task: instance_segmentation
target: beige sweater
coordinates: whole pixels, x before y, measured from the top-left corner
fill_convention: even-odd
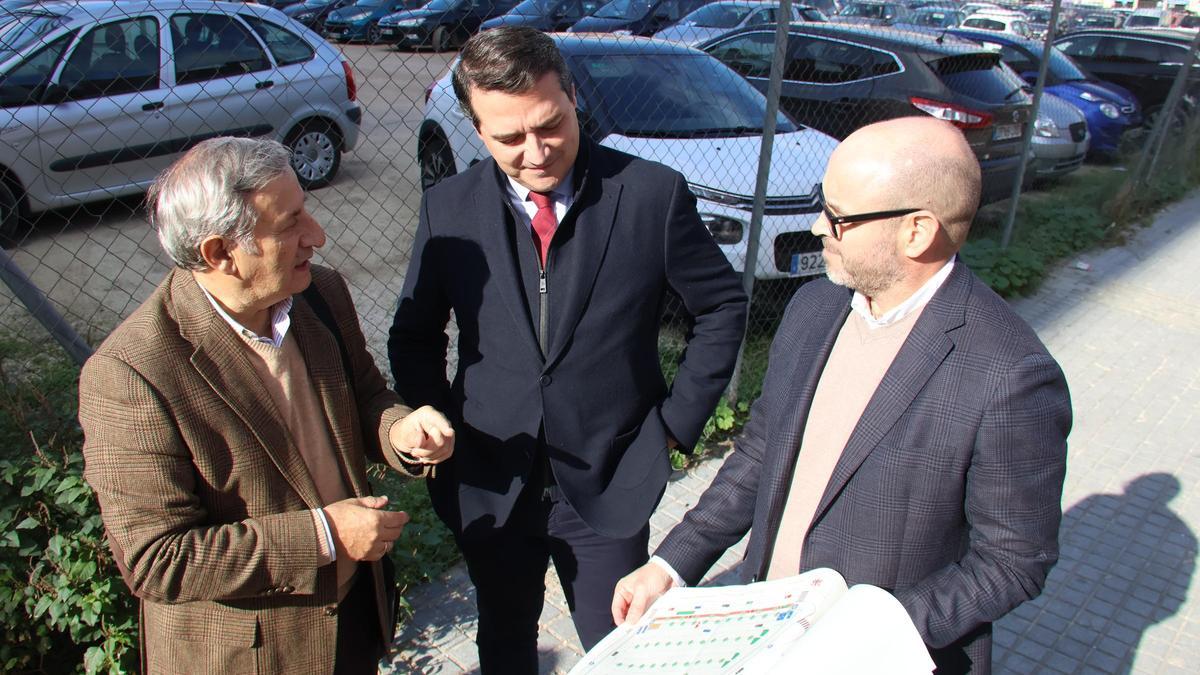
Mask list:
[[[292,333],[288,332],[279,347],[242,336],[251,356],[250,360],[283,419],[294,444],[299,450],[316,487],[323,506],[351,497],[341,470],[329,432],[327,417],[313,388],[303,356]],[[349,589],[358,564],[347,556],[337,557],[337,574],[340,600]],[[324,527],[314,512],[314,520],[323,559],[333,561],[334,551],[329,550]]]
[[[859,312],[851,312],[839,333],[817,385],[805,428],[787,499],[768,570],[767,579],[774,579],[799,574],[804,540],[833,471],[857,423],[921,312],[915,311],[891,325],[871,329]]]

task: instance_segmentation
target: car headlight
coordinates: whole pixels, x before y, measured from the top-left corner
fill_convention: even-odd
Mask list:
[[[715,214],[700,213],[701,219],[716,243],[725,245],[736,244],[742,241],[745,224],[737,219]]]
[[[1100,112],[1110,119],[1117,119],[1120,115],[1119,109],[1111,103],[1104,103],[1099,106]]]
[[[316,12],[305,12],[303,13],[298,13],[293,16],[294,19],[300,21],[305,21],[310,20],[315,17]]]
[[[1035,122],[1035,132],[1037,136],[1048,138],[1055,138],[1059,136],[1059,129],[1054,121],[1047,117],[1039,116]]]
[[[418,28],[424,21],[420,19],[409,19],[407,20],[397,21],[390,25],[392,25],[398,28]]]
[[[345,18],[346,21],[351,22],[359,21],[367,19],[370,15],[370,12],[365,12],[365,11],[348,15]]]
[[[632,35],[632,31],[627,29],[621,29],[619,30],[615,30],[610,32],[611,35],[616,35],[627,36]]]
[[[1086,101],[1094,103],[1101,103],[1107,100],[1088,91],[1084,91],[1079,94],[1080,98]]]

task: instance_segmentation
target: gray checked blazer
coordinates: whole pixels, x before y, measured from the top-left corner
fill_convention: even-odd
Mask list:
[[[907,610],[938,664],[938,673],[990,673],[991,623],[1039,593],[1058,554],[1057,538],[1071,408],[1064,374],[1031,329],[960,261],[923,312],[857,424],[825,490],[805,538],[800,571],[826,566],[840,572],[849,584],[870,583],[892,592]],[[751,530],[743,572],[748,582],[762,577],[771,555],[815,387],[835,339],[850,310],[851,292],[822,279],[803,286],[791,301],[774,340],[762,395],[753,406],[747,427],[707,491],[655,552],[694,584],[724,551]]]

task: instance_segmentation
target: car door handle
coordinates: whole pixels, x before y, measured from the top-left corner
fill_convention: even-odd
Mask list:
[[[261,81],[256,83],[255,88],[259,90],[268,89],[274,86],[274,82],[271,80],[267,80],[265,81]]]
[[[142,110],[148,112],[158,110],[164,108],[164,102],[160,101],[152,102],[146,103],[142,105]]]

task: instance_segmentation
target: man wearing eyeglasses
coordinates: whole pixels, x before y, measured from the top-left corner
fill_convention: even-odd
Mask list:
[[[870,125],[849,136],[831,157],[820,193],[823,212],[812,229],[823,240],[828,279],[804,285],[792,299],[774,340],[763,392],[736,447],[697,504],[660,545],[651,561],[618,582],[612,606],[615,622],[636,621],[652,601],[674,585],[697,583],[725,550],[751,531],[742,573],[747,581],[778,578],[821,567],[837,569],[849,584],[867,583],[889,590],[902,603],[929,648],[939,673],[990,673],[991,623],[1039,593],[1057,556],[1057,537],[1071,407],[1064,375],[1031,329],[957,258],[980,199],[980,167],[962,134],[950,124],[930,118],[907,118]]]

